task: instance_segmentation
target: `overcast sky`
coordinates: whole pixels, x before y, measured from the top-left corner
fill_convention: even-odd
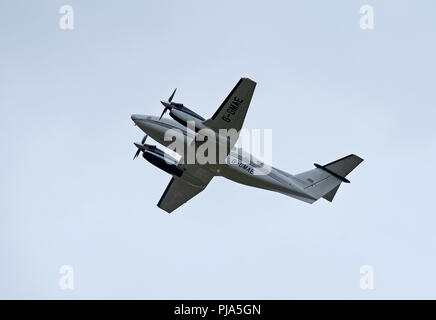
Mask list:
[[[32,1],[0,1],[0,198],[0,298],[27,298],[240,299],[345,298],[349,299],[388,298],[436,298],[435,169],[436,147],[436,103],[435,1],[374,0],[296,1]],[[132,143],[141,139],[143,134],[129,118],[132,113],[159,115],[163,108],[159,102],[178,88],[174,101],[183,103],[206,118],[211,116],[242,75],[258,83],[244,125],[248,129],[273,129],[273,166],[294,174],[313,168],[313,163],[327,163],[353,152],[366,160],[348,176],[352,183],[341,186],[332,204],[322,199],[312,205],[272,192],[243,186],[221,178],[214,178],[206,190],[170,215],[156,206],[171,177],[141,158],[131,161],[136,150]],[[375,29],[363,31],[359,26],[361,5],[373,5]],[[59,8],[67,3],[74,8],[74,30],[61,30]],[[61,290],[59,268],[69,264],[74,270],[74,290]],[[360,289],[360,266],[374,267],[374,290]]]

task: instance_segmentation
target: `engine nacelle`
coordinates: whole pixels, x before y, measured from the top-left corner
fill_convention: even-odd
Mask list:
[[[188,121],[189,122],[194,122],[194,130],[197,131],[201,129],[206,128],[202,123],[205,119],[200,116],[186,107],[180,107],[180,106],[177,108],[173,108],[170,112],[170,116],[179,123],[183,125],[183,126],[187,126]]]
[[[179,177],[183,174],[183,171],[177,167],[177,160],[168,154],[154,146],[147,146],[143,153],[143,157],[149,162],[155,166],[172,175]]]

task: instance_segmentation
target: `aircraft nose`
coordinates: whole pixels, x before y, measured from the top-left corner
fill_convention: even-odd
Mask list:
[[[144,122],[146,120],[150,119],[150,116],[143,115],[137,114],[132,114],[131,117],[132,121],[136,124],[138,125],[140,122]]]
[[[140,120],[141,116],[137,114],[133,114],[132,113],[131,118],[135,123],[135,121]]]
[[[164,133],[167,128],[161,124],[158,117],[150,115],[132,114],[131,118],[137,126],[139,128],[146,134],[158,141],[164,140]]]
[[[133,121],[138,120],[149,120],[154,118],[153,116],[140,114],[133,114],[132,113],[131,118]]]

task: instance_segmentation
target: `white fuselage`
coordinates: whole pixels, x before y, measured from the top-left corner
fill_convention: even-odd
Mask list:
[[[244,151],[239,148],[233,147],[226,158],[225,163],[209,164],[201,165],[203,169],[207,170],[215,176],[222,176],[235,182],[250,186],[278,192],[298,199],[310,203],[316,199],[305,191],[304,186],[292,175],[272,167],[266,167],[258,160],[250,154]],[[165,134],[168,130],[173,129],[172,135],[177,135],[176,139],[183,139],[186,151],[188,143],[188,131],[186,127],[172,119],[159,118],[155,116],[141,115],[132,115],[132,119],[138,127],[155,140],[167,148],[174,140],[165,139]]]

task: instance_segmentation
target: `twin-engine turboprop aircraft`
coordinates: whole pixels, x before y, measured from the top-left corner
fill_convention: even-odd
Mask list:
[[[138,127],[146,133],[141,143],[135,143],[137,150],[134,159],[142,152],[144,159],[173,176],[157,205],[162,209],[170,213],[205,189],[214,176],[221,176],[239,183],[246,185],[278,192],[311,204],[321,198],[332,201],[339,187],[342,182],[349,183],[346,177],[353,169],[364,160],[352,154],[325,165],[316,164],[314,169],[296,175],[292,175],[276,168],[270,167],[262,173],[263,163],[251,155],[236,147],[235,144],[244,121],[256,85],[255,81],[242,77],[212,117],[207,120],[183,105],[172,101],[176,90],[171,95],[167,101],[160,101],[165,107],[160,117],[134,114],[130,117]],[[179,131],[179,136],[186,150],[191,146],[197,146],[205,143],[208,139],[189,139],[190,133],[186,125],[192,123],[197,134],[203,130],[208,130],[215,134],[216,145],[226,146],[224,154],[219,154],[214,162],[202,163],[195,160],[191,163],[186,160],[187,156],[186,151],[179,152],[181,159],[177,160],[155,146],[145,144],[147,136],[151,136],[154,140],[167,147],[173,142],[164,135],[170,130]],[[223,131],[233,129],[236,134],[231,138],[222,136]],[[167,119],[162,116],[168,111],[172,119]]]

